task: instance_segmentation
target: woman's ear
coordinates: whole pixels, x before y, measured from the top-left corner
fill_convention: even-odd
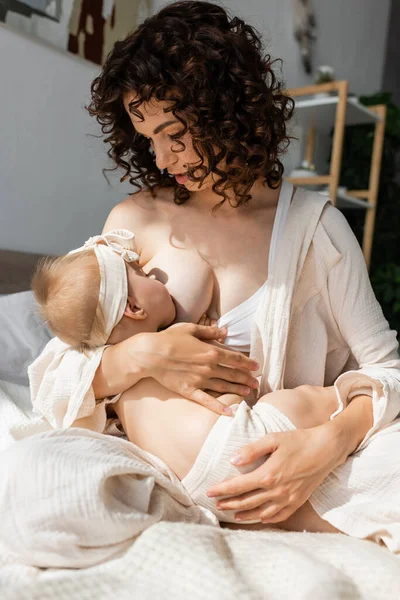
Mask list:
[[[146,319],[148,315],[143,308],[139,307],[131,296],[128,296],[125,310],[123,315],[130,318],[138,320],[142,320]]]

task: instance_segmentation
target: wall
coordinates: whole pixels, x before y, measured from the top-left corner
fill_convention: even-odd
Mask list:
[[[351,90],[358,95],[377,91],[381,85],[387,35],[390,0],[323,0],[311,0],[317,22],[317,41],[315,45],[314,62],[316,66],[326,64],[333,66],[338,79],[348,79],[351,83]],[[223,5],[231,14],[240,16],[261,32],[267,49],[272,55],[283,59],[283,74],[288,87],[295,87],[312,83],[312,78],[306,75],[301,65],[297,43],[293,35],[293,17],[292,0],[227,0],[214,2]],[[169,3],[164,0],[153,0],[153,13]]]
[[[99,231],[110,208],[125,196],[128,186],[122,186],[114,175],[110,189],[100,171],[106,164],[105,148],[101,141],[88,137],[88,133],[98,133],[98,127],[83,109],[88,100],[90,83],[98,70],[96,66],[0,25],[0,71],[1,75],[0,118],[1,143],[0,148],[0,248],[52,253],[61,253],[79,244],[90,235]],[[349,79],[352,91],[358,94],[375,92],[381,86],[390,0],[314,0],[319,36],[315,46],[314,65],[329,64],[335,68],[337,78]],[[289,88],[306,84],[312,81],[302,70],[297,43],[293,36],[292,0],[225,0],[224,4],[231,13],[241,15],[262,33],[268,50],[272,55],[283,59],[283,75]],[[300,149],[295,144],[286,162],[288,170],[298,161]],[[153,13],[166,3],[153,0]]]
[[[126,192],[113,176],[113,187],[109,187],[100,170],[107,165],[106,149],[101,140],[88,137],[87,133],[98,133],[98,126],[83,108],[89,97],[90,84],[98,70],[97,66],[0,25],[0,71],[1,75],[0,112],[1,143],[0,148],[0,248],[5,249],[50,253],[62,253],[80,244],[89,236],[99,232],[111,207],[123,198]]]

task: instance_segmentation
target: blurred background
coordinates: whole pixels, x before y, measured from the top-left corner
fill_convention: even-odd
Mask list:
[[[109,165],[104,144],[98,136],[99,128],[84,109],[90,98],[90,85],[112,45],[168,2],[156,0],[0,0],[0,288],[0,294],[26,289],[26,280],[39,254],[62,254],[100,230],[110,209],[132,191],[128,185],[119,183],[119,173],[110,174],[108,184],[101,171]],[[398,78],[400,22],[400,1],[395,0],[226,0],[220,3],[233,15],[241,16],[262,34],[266,52],[282,60],[277,65],[288,89],[294,92],[297,104],[291,134],[296,137],[284,159],[285,175],[302,185],[331,194],[349,221],[363,247],[375,291],[393,328],[400,330],[400,196],[399,192],[400,104],[400,83]]]

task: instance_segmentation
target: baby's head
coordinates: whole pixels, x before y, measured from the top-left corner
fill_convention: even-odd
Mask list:
[[[81,351],[107,344],[115,344],[141,332],[150,332],[169,325],[175,317],[175,305],[167,289],[161,282],[147,276],[136,262],[139,257],[134,248],[134,235],[126,230],[117,230],[103,236],[97,236],[87,241],[83,247],[64,256],[44,259],[37,268],[32,281],[32,288],[39,305],[42,316],[54,334],[66,343]]]

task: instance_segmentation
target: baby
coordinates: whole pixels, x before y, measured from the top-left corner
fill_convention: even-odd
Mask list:
[[[138,382],[134,387],[116,398],[115,410],[129,440],[148,452],[161,458],[178,476],[196,503],[213,511],[220,520],[233,522],[231,511],[218,511],[213,501],[206,496],[206,491],[215,483],[258,467],[256,463],[248,467],[234,467],[229,460],[234,451],[268,433],[316,426],[327,421],[337,407],[329,398],[325,404],[311,394],[293,400],[287,392],[281,395],[277,392],[261,397],[252,410],[239,396],[230,393],[219,397],[220,401],[236,408],[234,417],[220,416],[169,391],[150,377]],[[138,265],[134,234],[126,230],[116,230],[104,235],[92,237],[80,248],[58,258],[45,260],[38,266],[32,281],[32,287],[44,319],[59,340],[52,340],[48,346],[62,343],[82,354],[107,344],[115,344],[141,332],[155,332],[172,324],[176,314],[174,302],[164,284],[146,275]],[[35,363],[47,365],[41,376],[45,382],[48,370],[54,369],[51,353],[46,349],[30,368],[30,375],[35,369]],[[41,386],[36,382],[33,391],[33,405],[47,417],[51,399],[47,394],[42,405],[35,403],[35,391]],[[70,424],[76,426],[87,426],[87,421],[81,418]],[[65,413],[72,410],[70,406],[61,405],[57,410]],[[90,417],[90,409],[80,415]],[[79,404],[74,397],[68,403]],[[79,406],[71,411],[79,415]]]
[[[134,234],[126,230],[115,230],[105,235],[92,237],[80,248],[60,257],[44,259],[38,266],[32,280],[32,288],[44,319],[54,334],[65,343],[80,351],[84,351],[107,344],[116,344],[140,332],[155,332],[172,324],[175,318],[176,310],[173,300],[164,284],[152,277],[148,277],[139,266]]]

